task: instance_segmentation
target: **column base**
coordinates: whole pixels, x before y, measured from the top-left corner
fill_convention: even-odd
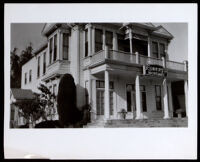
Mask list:
[[[170,119],[172,117],[166,116],[164,116],[163,119]]]
[[[143,119],[141,116],[136,116],[135,118],[136,120]]]

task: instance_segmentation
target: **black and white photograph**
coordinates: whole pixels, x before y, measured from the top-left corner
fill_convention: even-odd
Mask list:
[[[27,24],[22,23],[18,24],[11,24],[11,42],[13,46],[11,53],[11,115],[10,128],[95,128],[102,127],[106,128],[119,127],[187,127],[188,120],[187,115],[188,78],[187,41],[188,23],[160,23],[162,24],[130,22],[132,23],[51,23],[37,24],[33,23]],[[25,47],[22,51],[16,46]],[[34,48],[34,44],[37,44],[38,48]],[[22,44],[29,41],[29,44]],[[33,44],[31,41],[38,42]]]
[[[195,150],[197,125],[196,89],[197,25],[196,4],[86,4],[7,4],[5,10],[5,63],[5,93],[4,146],[6,158],[36,158],[59,159],[122,159],[194,159],[197,155]],[[185,13],[186,8],[191,12]]]

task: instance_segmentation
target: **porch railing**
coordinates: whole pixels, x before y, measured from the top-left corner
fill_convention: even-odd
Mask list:
[[[110,50],[108,55],[108,59],[120,61],[122,61],[126,63],[136,63],[136,55],[134,54],[132,54],[121,51]]]
[[[107,59],[109,60],[113,60],[120,61],[126,63],[131,63],[143,65],[151,64],[163,66],[163,60],[158,58],[149,57],[135,53],[136,54],[131,54],[126,52],[113,50],[109,50],[106,55],[106,51],[104,50],[100,50],[102,51],[97,52],[93,55],[84,59],[84,65],[87,66],[94,65],[104,61]],[[171,61],[166,61],[166,68],[178,70],[183,71],[185,70],[185,66],[184,63],[182,63]]]
[[[185,64],[183,63],[172,61],[166,61],[166,66],[168,69],[172,69],[176,70],[185,71]]]

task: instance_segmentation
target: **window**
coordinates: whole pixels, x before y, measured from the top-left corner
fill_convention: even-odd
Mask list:
[[[55,61],[57,57],[57,33],[54,37],[54,54],[53,61]]]
[[[141,98],[142,108],[143,112],[146,112],[147,111],[146,100],[146,94],[145,87],[146,86],[142,85],[140,87]]]
[[[165,44],[161,43],[159,44],[160,46],[160,57],[164,57],[165,55]]]
[[[68,34],[64,33],[63,34],[63,58],[64,60],[68,60],[69,58],[68,59],[69,47],[69,39]]]
[[[124,39],[124,35],[120,34],[117,34],[118,45],[118,49],[119,51],[130,52],[130,43],[129,39],[124,40],[126,39]]]
[[[29,70],[29,82],[31,82],[32,78],[32,70]]]
[[[158,58],[158,43],[156,42],[152,42],[152,53],[153,57]]]
[[[49,64],[51,64],[52,57],[53,45],[53,38],[51,38],[50,41],[50,45],[49,49],[50,47],[49,52]]]
[[[133,107],[133,111],[136,106],[135,103],[135,88],[134,84],[127,84],[126,87],[126,95],[127,99],[126,97],[127,103],[127,111],[130,112],[132,111],[132,107]]]
[[[155,90],[156,104],[156,108],[157,110],[161,110],[162,109],[161,104],[161,86],[159,85],[155,85]]]
[[[25,73],[25,84],[27,84],[27,73]]]
[[[102,34],[102,30],[98,29],[95,29],[95,52],[97,52],[101,50],[102,50],[103,42]]]
[[[38,58],[38,63],[37,76],[39,79],[40,75],[40,55]]]
[[[43,58],[43,74],[47,73],[46,72],[46,53],[44,53]]]
[[[111,32],[106,31],[106,46],[108,46],[108,49],[111,50],[113,49],[113,33]]]
[[[53,87],[53,94],[56,95],[56,84],[54,84]]]
[[[105,84],[104,81],[97,80],[96,83],[96,88],[105,88]],[[109,89],[114,89],[114,82],[110,81],[109,85]]]
[[[88,55],[88,29],[86,29],[85,34],[85,57],[89,56]]]

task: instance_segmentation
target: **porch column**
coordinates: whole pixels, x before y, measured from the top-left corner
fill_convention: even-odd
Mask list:
[[[171,118],[169,116],[168,101],[167,86],[167,80],[165,77],[163,80],[163,96],[164,110],[164,119],[166,119]]]
[[[102,42],[103,40],[103,45],[102,49],[105,50],[106,42],[106,35],[104,27],[103,29],[103,33],[102,40],[103,38]]]
[[[105,86],[104,101],[104,106],[105,104],[104,109],[104,116],[105,120],[109,119],[110,117],[110,102],[109,87],[109,74],[108,70],[105,70],[104,74],[105,72]]]
[[[136,119],[141,119],[141,103],[140,88],[140,83],[139,78],[140,80],[139,75],[137,75],[136,78],[135,83],[136,97]]]
[[[96,107],[96,79],[92,79],[92,91],[91,89],[92,93],[92,106],[93,112],[94,110],[93,117],[91,118],[96,119],[96,114],[97,110]]]
[[[91,56],[92,54],[92,36],[91,38],[92,34],[91,32],[92,32],[91,28],[91,24],[88,24],[88,56]]]
[[[136,63],[139,64],[139,53],[137,52],[135,53],[136,57]]]
[[[130,53],[132,54],[133,53],[132,44],[132,31],[133,30],[129,29],[129,35],[130,47]]]
[[[50,56],[50,40],[48,40],[47,50],[47,54],[46,57],[47,55],[46,60],[47,65],[46,65],[47,67],[50,63],[50,58],[49,60]]]
[[[95,27],[93,25],[92,30],[92,54],[95,53]]]
[[[188,117],[188,83],[186,79],[184,82],[184,86],[185,100],[185,105],[186,113],[186,117]]]
[[[149,34],[148,36],[148,57],[152,56],[151,55],[151,39]]]
[[[172,95],[171,82],[170,82],[168,86],[169,98],[169,109],[171,113],[171,117],[173,117],[173,104]]]
[[[53,38],[52,45],[52,52],[51,63],[53,63],[54,57],[54,49],[55,37],[53,36],[52,40]]]
[[[133,51],[132,38],[132,31],[133,30],[129,29],[129,34],[130,48],[130,55],[131,53],[130,58],[131,62],[133,62]]]
[[[118,47],[117,36],[116,32],[113,32],[113,50],[118,50]]]
[[[57,35],[57,41],[56,39],[57,43],[57,53],[56,60],[60,60],[59,59],[60,47],[59,49],[60,45],[60,30],[58,30]]]

